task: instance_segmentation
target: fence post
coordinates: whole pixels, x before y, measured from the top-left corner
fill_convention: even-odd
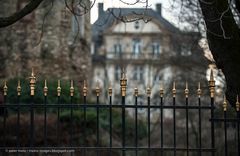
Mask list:
[[[213,70],[211,69],[209,84],[210,93],[211,103],[211,142],[212,152],[212,156],[215,156],[215,133],[214,118],[214,104],[215,88],[215,81],[213,75]]]
[[[126,76],[124,72],[124,70],[123,70],[121,75],[120,84],[121,88],[122,104],[122,156],[125,156],[125,99],[126,93],[127,81]]]
[[[31,99],[30,114],[30,125],[31,123],[30,128],[30,147],[33,147],[34,145],[34,97],[35,93],[36,79],[33,68],[32,67],[32,72],[30,78],[29,76],[30,82],[29,81],[30,85],[30,93]]]

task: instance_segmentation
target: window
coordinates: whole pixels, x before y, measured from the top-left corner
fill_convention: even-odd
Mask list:
[[[159,42],[153,42],[152,45],[152,53],[155,55],[159,55],[161,52],[160,46]]]
[[[133,79],[136,80],[142,81],[143,79],[144,70],[142,66],[135,66],[134,68],[133,75]]]
[[[136,55],[140,53],[141,51],[141,46],[140,39],[133,39],[133,53]]]
[[[118,44],[114,44],[114,52],[116,55],[121,53],[122,52],[122,48],[121,44],[117,43]]]
[[[116,81],[120,80],[121,76],[121,70],[120,66],[116,65],[118,66],[115,66],[115,72],[114,70],[115,79]]]

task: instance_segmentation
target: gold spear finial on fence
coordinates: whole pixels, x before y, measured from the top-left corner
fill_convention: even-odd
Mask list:
[[[83,90],[83,96],[85,96],[86,98],[88,90],[87,87],[86,81],[84,79]]]
[[[44,83],[44,89],[43,87],[44,96],[47,96],[48,90],[47,84],[47,80],[45,80]]]
[[[95,92],[96,90],[96,96],[99,96],[100,94],[100,88],[99,81],[97,81],[96,87]]]
[[[161,83],[160,86],[160,97],[163,97],[164,91],[163,87],[163,83]]]
[[[123,68],[121,75],[120,83],[121,89],[121,94],[124,98],[126,96],[126,92],[127,82],[125,71]]]
[[[173,88],[172,91],[173,97],[176,97],[176,85],[174,80],[173,84]]]
[[[224,96],[223,109],[223,111],[227,111],[227,102],[225,94]]]
[[[138,88],[136,86],[134,89],[134,94],[136,98],[138,95]]]
[[[199,81],[198,86],[197,93],[199,98],[200,98],[202,93],[201,86],[200,82]]]
[[[109,96],[112,96],[112,86],[110,81],[108,90]]]
[[[73,80],[71,80],[70,85],[70,95],[71,97],[74,96],[74,89]]]
[[[8,89],[7,85],[7,81],[5,79],[4,84],[3,90],[4,92],[4,96],[8,95],[7,94]]]
[[[236,103],[236,111],[239,111],[240,107],[239,98],[237,94]]]
[[[146,92],[148,97],[152,96],[151,95],[151,87],[148,85]]]
[[[34,72],[34,69],[32,68],[31,76],[29,77],[30,81],[30,95],[33,96],[35,95],[35,91],[36,79]]]
[[[186,98],[188,98],[189,93],[188,84],[186,81],[184,93]]]
[[[57,96],[60,96],[61,94],[61,82],[62,81],[58,80],[57,92]]]
[[[210,97],[213,98],[215,94],[215,82],[213,74],[213,70],[211,69],[210,77],[209,84],[210,93]]]
[[[17,95],[20,96],[21,94],[21,85],[20,80],[18,80],[17,91]]]

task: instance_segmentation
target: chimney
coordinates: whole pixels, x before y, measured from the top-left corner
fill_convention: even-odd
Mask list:
[[[157,3],[156,5],[156,9],[159,15],[162,16],[162,4],[161,3]]]
[[[104,10],[103,11],[104,6],[103,3],[98,3],[98,16],[101,16],[103,14]]]

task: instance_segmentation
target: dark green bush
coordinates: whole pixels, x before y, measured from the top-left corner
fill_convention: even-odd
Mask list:
[[[122,124],[122,115],[120,110],[118,109],[113,109],[112,112],[112,124],[113,134],[118,136],[120,137],[122,133],[122,128],[121,130]],[[86,124],[88,129],[88,133],[90,131],[94,133],[96,133],[96,128],[97,120],[96,109],[90,108],[86,110],[86,120],[87,118]],[[103,129],[107,131],[109,131],[110,122],[109,121],[109,109],[100,109],[99,112],[99,126]],[[129,117],[131,116],[126,115],[125,118],[126,123],[125,124],[126,132],[126,136],[130,138],[134,138],[135,128],[135,122],[134,118]],[[73,110],[73,113],[72,120],[75,124],[79,124],[83,127],[83,118],[84,118],[82,109],[78,109],[80,110]],[[138,124],[138,139],[142,139],[147,136],[147,127],[145,123],[139,119]],[[71,120],[70,112],[69,108],[68,110],[65,109],[60,115],[60,120],[63,122],[70,122]]]

